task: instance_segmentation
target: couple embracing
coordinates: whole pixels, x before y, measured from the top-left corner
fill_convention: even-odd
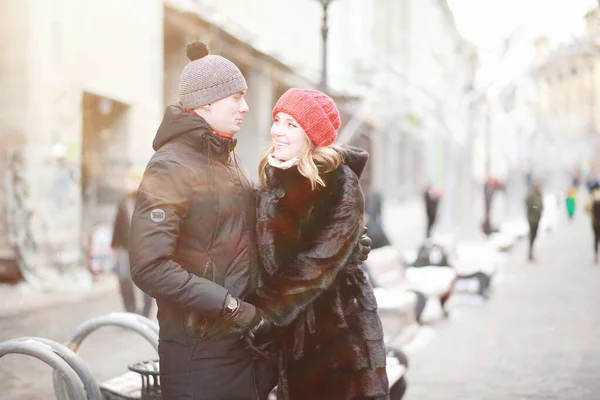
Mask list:
[[[248,109],[244,96],[248,88],[239,68],[226,58],[209,54],[205,45],[197,41],[187,47],[189,60],[180,77],[180,102],[168,107],[153,143],[155,152],[148,164],[138,191],[131,229],[130,257],[133,280],[142,290],[157,300],[161,389],[164,399],[264,399],[276,385],[278,399],[387,399],[388,389],[383,335],[374,294],[360,267],[370,249],[369,240],[363,236],[364,203],[359,178],[369,156],[360,149],[333,145],[341,120],[333,99],[315,90],[292,88],[278,99],[272,111],[271,144],[260,160],[258,186],[249,179],[235,158],[236,134]]]

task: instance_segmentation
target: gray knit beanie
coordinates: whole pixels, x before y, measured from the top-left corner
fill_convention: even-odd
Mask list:
[[[186,53],[190,61],[184,68],[180,78],[179,88],[180,98],[183,105],[186,109],[195,109],[201,106],[211,103],[247,89],[247,85],[244,77],[238,67],[231,61],[221,56],[208,54],[208,50],[205,44],[197,41],[187,46]]]

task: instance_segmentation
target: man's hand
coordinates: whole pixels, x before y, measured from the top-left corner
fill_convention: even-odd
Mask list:
[[[221,317],[231,322],[234,326],[231,330],[232,333],[237,332],[243,332],[249,329],[258,323],[259,319],[255,306],[249,303],[243,301],[228,294],[221,312]]]

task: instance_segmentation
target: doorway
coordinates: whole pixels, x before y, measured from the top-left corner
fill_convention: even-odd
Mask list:
[[[124,178],[130,165],[128,154],[129,135],[128,106],[113,99],[89,93],[83,93],[83,114],[81,180],[82,212],[82,236],[84,241],[83,246],[87,254],[88,265],[93,272],[102,272],[112,267],[110,243],[112,236],[112,226],[116,212],[116,205],[123,194]]]

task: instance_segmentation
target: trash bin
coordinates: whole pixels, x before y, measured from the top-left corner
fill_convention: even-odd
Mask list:
[[[135,363],[129,366],[128,369],[141,375],[142,382],[141,391],[141,400],[162,400],[159,376],[159,360],[148,360]]]

